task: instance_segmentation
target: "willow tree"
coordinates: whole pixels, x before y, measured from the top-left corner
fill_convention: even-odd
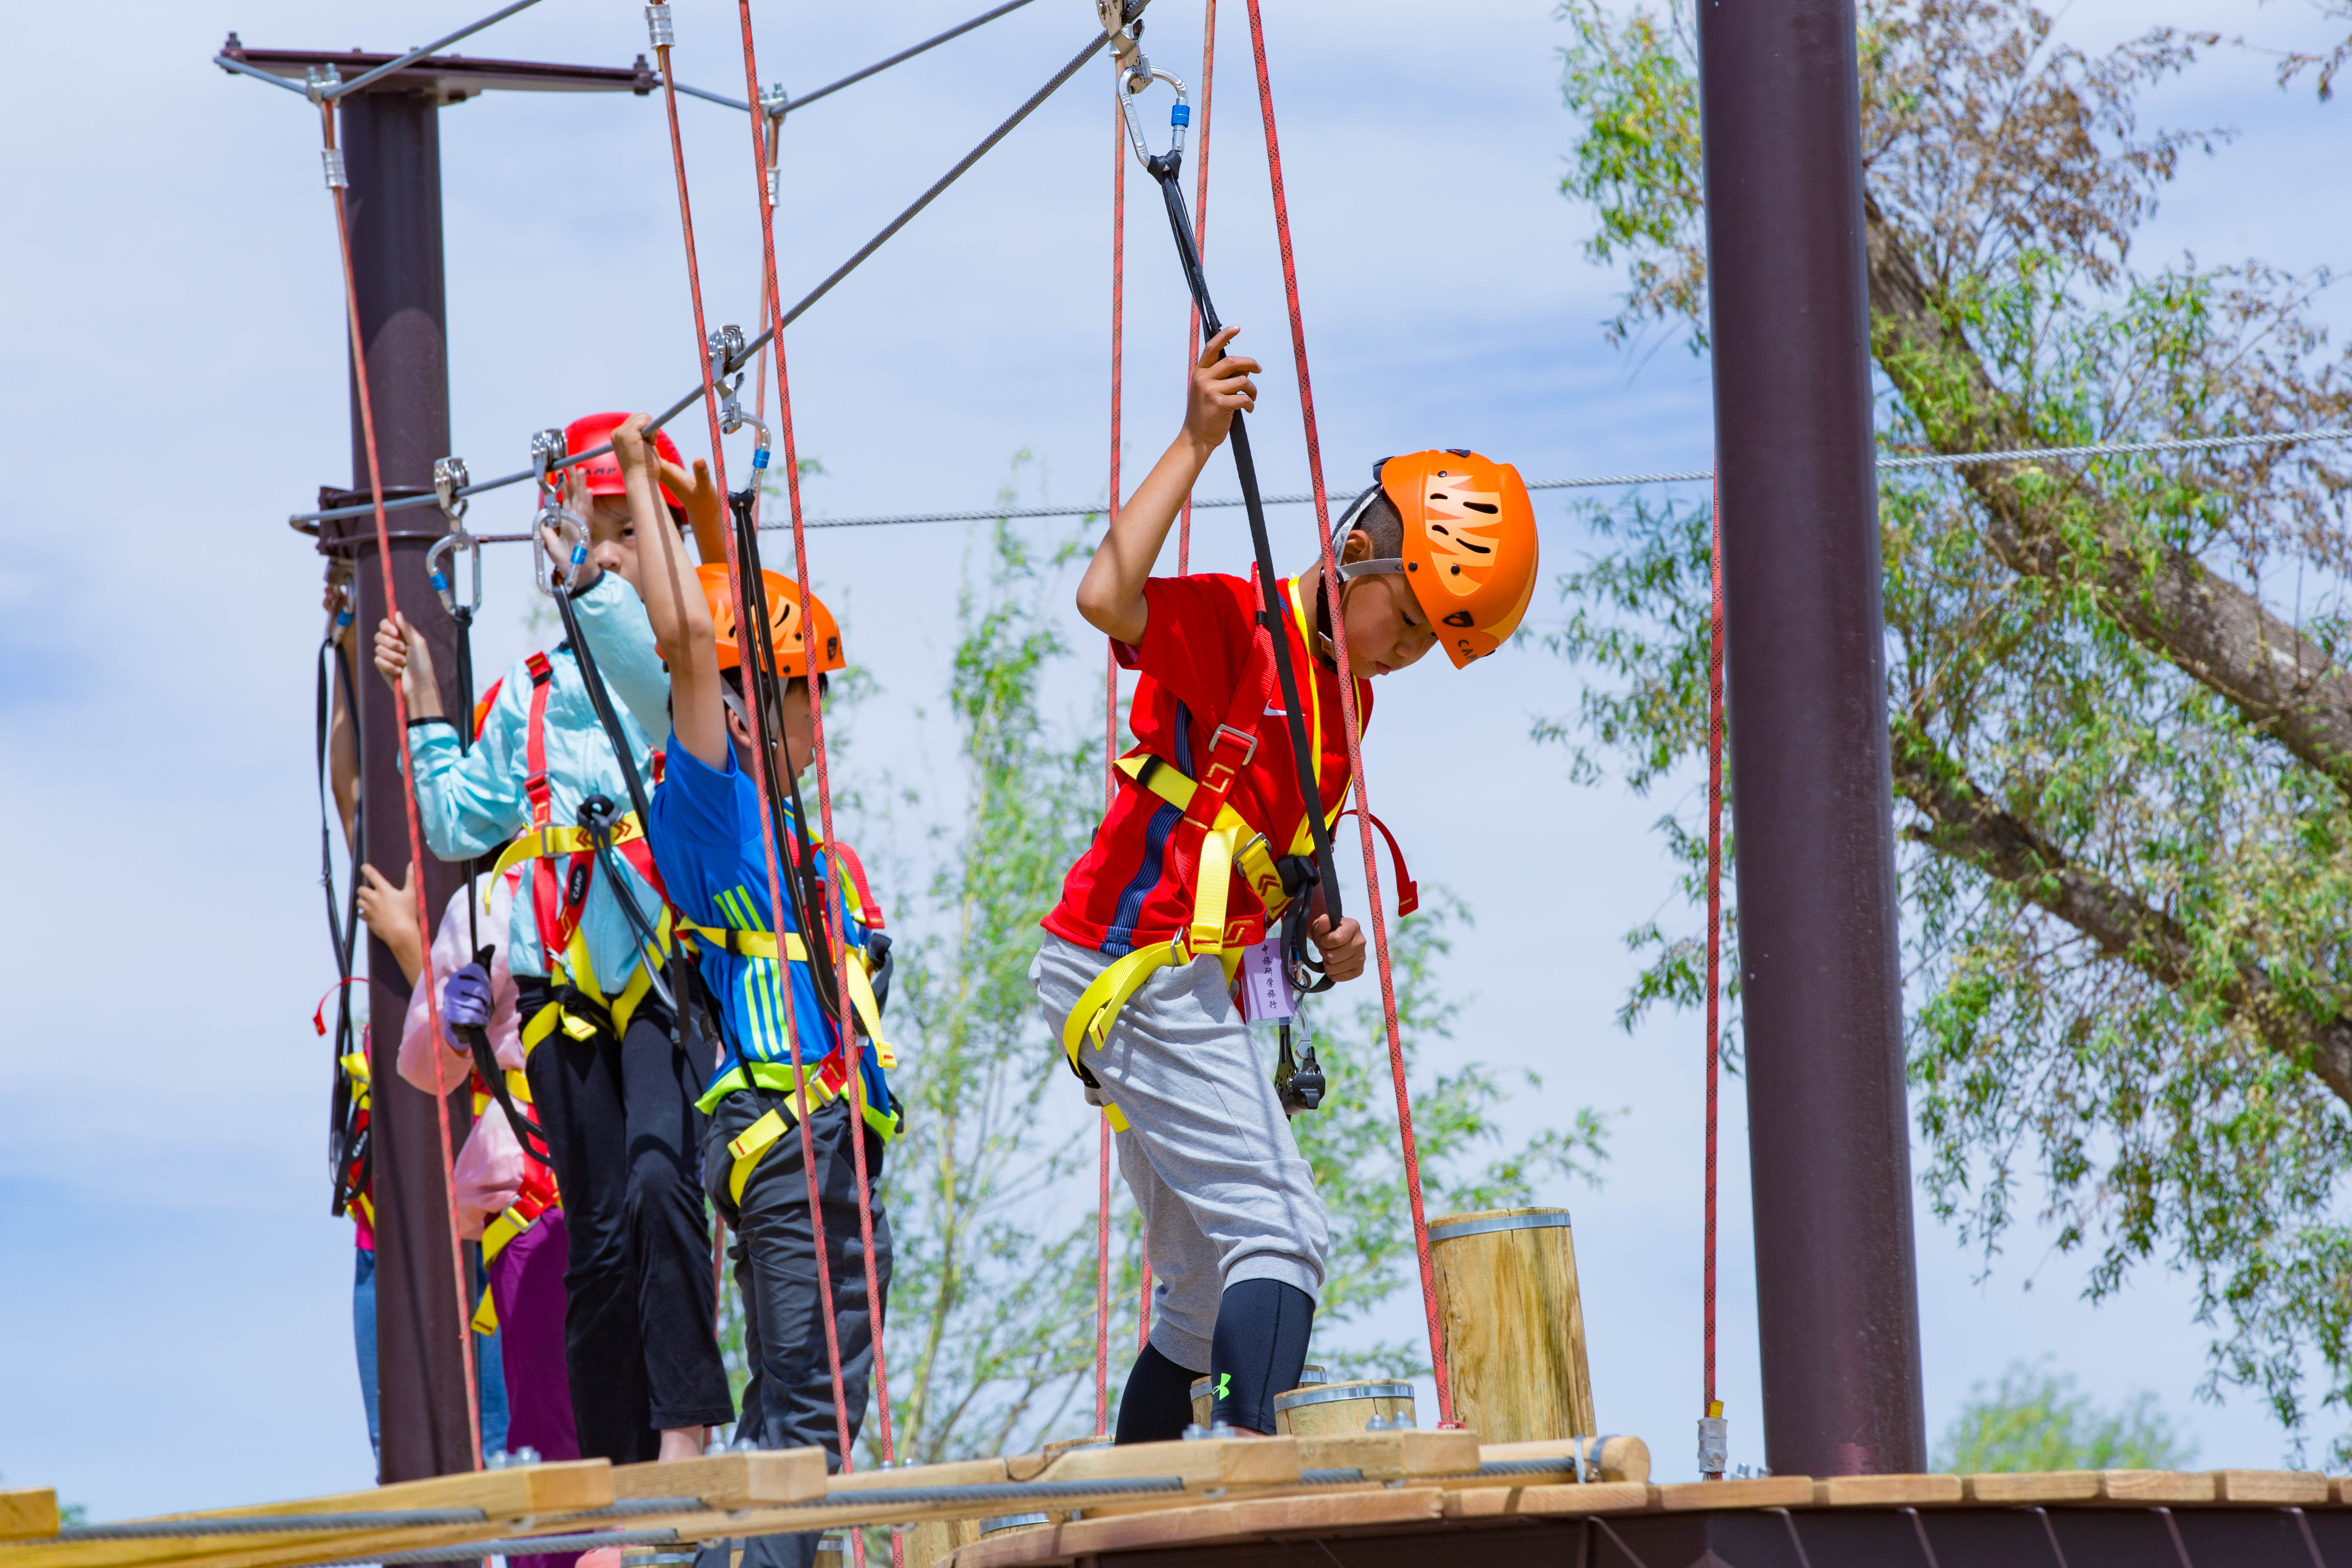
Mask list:
[[[2352,674],[2346,667],[2347,447],[2311,443],[2180,454],[1982,463],[1881,475],[1888,699],[1909,989],[1906,1042],[1927,1194],[1990,1267],[2026,1205],[2088,1260],[2095,1299],[2149,1266],[2184,1274],[2212,1331],[2207,1385],[2257,1388],[2299,1443],[2319,1405],[2352,1396],[2352,1233],[2336,1200],[2352,1139]],[[1868,285],[1884,447],[1940,454],[2273,432],[2352,424],[2352,391],[2312,307],[2327,278],[2182,256],[2142,260],[2133,244],[2186,155],[2226,155],[2227,132],[2144,129],[2137,104],[2149,86],[2195,67],[2218,39],[2157,29],[2098,54],[2053,42],[2050,17],[2016,0],[1864,0],[1860,43]],[[1704,354],[1706,303],[1696,79],[1687,12],[1611,12],[1581,0],[1569,6],[1564,94],[1580,122],[1563,190],[1599,214],[1587,258],[1622,268],[1628,285],[1611,337],[1681,332]],[[1704,751],[1708,517],[1672,500],[1592,510],[1601,549],[1561,580],[1569,611],[1554,645],[1592,678],[1575,708],[1541,726],[1590,774],[1613,761],[1645,789]],[[1633,936],[1652,960],[1626,1010],[1698,1000],[1692,939],[1652,927]],[[1670,839],[1689,866],[1696,840],[1670,818]]]

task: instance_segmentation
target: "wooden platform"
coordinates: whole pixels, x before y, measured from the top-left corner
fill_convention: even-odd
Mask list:
[[[821,1450],[750,1452],[619,1468],[596,1461],[537,1466],[407,1483],[365,1492],[140,1521],[136,1539],[60,1538],[54,1496],[43,1491],[0,1492],[0,1568],[298,1568],[422,1548],[468,1557],[483,1543],[622,1531],[679,1544],[870,1523],[906,1526],[910,1568],[1005,1568],[1031,1564],[1274,1564],[1307,1548],[1341,1568],[1420,1568],[1528,1559],[1600,1568],[1678,1568],[1714,1556],[1713,1568],[1962,1568],[1978,1563],[2161,1564],[2165,1568],[2352,1568],[2352,1479],[2296,1471],[2094,1471],[1969,1476],[1775,1477],[1653,1486],[1646,1447],[1635,1437],[1481,1446],[1473,1433],[1405,1431],[1099,1447],[827,1478]],[[316,1517],[319,1526],[258,1533],[205,1533],[224,1521]],[[977,1538],[978,1520],[1045,1511],[1052,1522]],[[414,1519],[417,1510],[467,1510],[473,1520]],[[1112,1493],[1082,1489],[1135,1481],[1148,1489]],[[656,1510],[611,1510],[632,1500],[656,1500]],[[1037,1482],[1079,1489],[1035,1496]]]
[[[1309,1561],[1349,1568],[1423,1568],[1520,1562],[1583,1564],[1587,1568],[1964,1568],[2145,1563],[2155,1568],[2338,1568],[2352,1564],[2352,1480],[2307,1472],[2238,1470],[2192,1473],[2123,1471],[1984,1476],[1779,1477],[1661,1486],[1630,1482],[1469,1487],[1412,1484],[1209,1502],[1035,1526],[960,1547],[947,1561],[954,1568],[1217,1564],[1222,1568]]]

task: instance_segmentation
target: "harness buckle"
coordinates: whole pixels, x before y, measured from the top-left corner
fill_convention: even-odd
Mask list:
[[[1240,765],[1246,768],[1253,762],[1259,743],[1259,736],[1255,732],[1242,730],[1235,726],[1221,723],[1212,736],[1212,750],[1223,745],[1229,735],[1243,742],[1245,748]]]

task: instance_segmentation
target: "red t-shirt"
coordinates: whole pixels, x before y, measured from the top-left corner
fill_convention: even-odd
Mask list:
[[[1250,652],[1260,600],[1252,581],[1227,574],[1150,579],[1144,589],[1149,616],[1142,645],[1112,644],[1120,666],[1140,671],[1129,720],[1140,752],[1155,755],[1193,778],[1231,705]],[[1177,807],[1121,774],[1120,787],[1088,849],[1066,877],[1062,899],[1040,923],[1055,936],[1113,956],[1171,939],[1190,924],[1193,893],[1177,879],[1171,837],[1183,815]],[[1305,818],[1278,676],[1269,673],[1265,710],[1255,719],[1259,745],[1228,795],[1228,804],[1267,839],[1277,858],[1292,852]],[[1350,783],[1338,674],[1309,655],[1300,637],[1292,580],[1278,583],[1286,610],[1283,628],[1299,685],[1310,747],[1319,743],[1318,791],[1327,818],[1339,808]],[[1236,868],[1229,893],[1229,916],[1260,915],[1263,909]],[[1359,717],[1368,724],[1372,700],[1369,681],[1357,679]]]

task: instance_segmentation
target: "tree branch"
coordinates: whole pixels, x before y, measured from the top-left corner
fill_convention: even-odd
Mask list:
[[[1906,829],[1906,837],[2015,889],[2022,898],[2081,932],[2105,952],[2177,991],[2193,983],[2199,966],[2192,936],[2179,921],[2067,855],[2020,818],[1990,802],[1950,756],[1908,726],[1897,723],[1890,738],[1896,789],[1927,818],[1927,826]],[[2352,1021],[2338,1014],[2322,1023],[2288,1002],[2256,964],[2241,961],[2235,979],[2220,990],[2219,1000],[2233,1016],[2245,1019],[2270,1047],[2312,1070],[2341,1100],[2352,1105]]]
[[[1958,471],[1989,514],[1988,540],[1998,558],[2018,574],[2055,582],[2081,580],[2101,595],[2106,609],[2133,637],[2227,700],[2298,758],[2352,794],[2352,674],[2253,595],[2175,547],[2158,547],[2150,558],[2133,541],[2119,510],[2079,468],[2037,459],[1964,466]],[[1901,234],[1874,201],[1866,201],[1865,232],[1874,356],[1919,418],[1934,448],[1948,453],[2032,447],[2035,436],[1995,383],[1971,342],[1940,308]],[[2032,482],[2035,475],[2062,478],[2064,489],[2086,503],[2095,541],[2080,559],[2047,484]]]

